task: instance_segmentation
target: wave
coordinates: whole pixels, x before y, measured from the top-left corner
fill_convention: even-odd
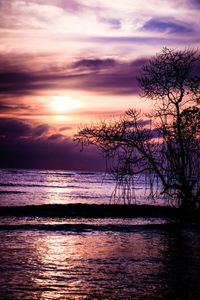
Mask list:
[[[58,185],[47,185],[43,184],[45,185],[39,184],[28,184],[12,183],[0,183],[0,186],[5,187],[25,187],[23,188],[29,187],[33,187],[50,188],[74,188],[79,189],[83,188],[81,186],[73,185],[68,185],[64,186]],[[84,188],[86,188],[85,186]]]
[[[34,174],[39,175],[37,174],[48,175],[61,175],[74,176],[77,172],[64,171],[48,170],[31,169],[2,169],[1,167],[0,172],[9,173],[7,174],[12,173],[27,174]]]
[[[79,224],[31,224],[9,225],[0,225],[0,231],[23,230],[29,230],[34,231],[32,230],[51,231],[57,231],[78,232],[89,232],[99,231],[126,232],[134,232],[146,230],[174,230],[175,227],[177,227],[177,224],[171,223],[168,223],[164,224],[156,224],[134,225],[117,225],[113,224],[103,225]]]
[[[51,175],[63,177],[72,177],[76,175],[75,173],[60,173],[56,172],[48,173],[41,173],[41,172],[38,174],[47,175]]]
[[[97,173],[95,172],[77,172],[78,175],[95,175],[96,177]]]
[[[91,195],[93,196],[85,195],[77,195],[79,196],[75,196],[78,197],[80,199],[101,199],[102,197],[102,195],[99,196],[95,195],[97,196],[93,195],[95,196]],[[109,199],[112,197],[108,195],[104,195],[104,197],[103,195],[104,199]],[[74,198],[74,196],[72,195],[68,195],[69,198]]]
[[[4,190],[6,191],[0,191],[0,194],[26,194],[26,192],[18,191],[8,191]]]

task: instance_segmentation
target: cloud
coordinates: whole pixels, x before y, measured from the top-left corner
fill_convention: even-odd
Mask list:
[[[99,21],[103,23],[108,24],[110,28],[111,27],[113,29],[117,29],[117,30],[121,29],[122,24],[120,19],[114,18],[100,18]]]
[[[59,127],[59,131],[64,131],[71,130],[73,128],[69,126],[64,126],[60,128]]]
[[[49,3],[51,3],[55,5],[56,6],[60,7],[68,12],[75,13],[82,11],[84,9],[84,5],[79,2],[80,1],[74,0],[54,0]]]
[[[37,126],[32,129],[32,132],[33,136],[39,136],[37,137],[41,136],[49,131],[50,127],[48,124],[41,124]]]
[[[138,84],[136,78],[142,67],[148,60],[147,58],[143,58],[132,61],[123,61],[111,59],[81,59],[75,63],[75,67],[79,66],[89,70],[90,71],[82,75],[76,87],[80,89],[93,91],[106,94],[122,95],[131,94],[138,94],[139,90]]]
[[[8,103],[4,100],[0,100],[0,111],[1,113],[5,113],[12,112],[19,113],[23,111],[26,111],[32,108],[31,107],[30,105],[26,105],[21,103],[15,104],[10,104]]]
[[[13,119],[0,119],[0,136],[5,138],[9,138],[26,136],[30,134],[31,129],[30,125],[27,124],[23,122]]]
[[[34,83],[35,84],[35,88],[37,88],[36,83],[39,79],[39,77],[37,81],[37,78],[31,73],[25,72],[18,70],[20,71],[6,71],[0,72],[0,93],[5,94],[9,93],[10,94],[21,94],[22,91],[22,94],[31,93],[31,91],[34,87]]]
[[[87,39],[91,42],[108,44],[139,44],[143,45],[147,44],[156,45],[163,45],[163,43],[171,43],[175,42],[170,38],[160,37],[155,36],[151,37],[141,36],[94,36]]]
[[[138,92],[138,86],[136,76],[140,69],[147,59],[138,59],[134,61],[122,61],[109,58],[84,58],[74,62],[72,65],[64,66],[60,66],[60,69],[50,68],[37,71],[32,71],[20,65],[14,69],[8,65],[6,69],[5,62],[4,63],[4,68],[0,72],[0,93],[2,94],[1,98],[8,96],[19,96],[35,94],[46,90],[61,89],[92,91],[97,93],[112,94],[133,94]],[[2,103],[4,111],[6,108],[7,103]],[[12,109],[12,106],[9,106],[8,109]]]
[[[74,68],[81,68],[92,69],[96,69],[109,68],[114,67],[117,62],[116,60],[109,58],[105,59],[95,58],[88,58],[86,59],[81,59],[75,62],[73,65]]]
[[[99,152],[95,148],[91,147],[87,148],[87,151],[80,152],[80,146],[78,145],[70,139],[60,134],[53,134],[47,135],[49,127],[47,125],[43,124],[36,126],[31,125],[15,119],[0,119],[0,167],[5,168],[9,167],[14,168],[28,168],[51,169],[83,170],[103,170],[105,165],[103,160]],[[41,136],[44,132],[46,135]],[[35,138],[36,134],[38,138]]]
[[[177,39],[169,38],[164,38],[162,34],[163,30],[168,30],[173,33],[184,32],[189,32],[188,24],[192,24],[196,31],[196,39],[199,31],[198,11],[196,12],[189,7],[189,0],[182,1],[178,0],[174,1],[150,0],[144,5],[141,0],[112,1],[110,0],[105,1],[63,0],[15,0],[9,1],[5,0],[1,0],[0,19],[1,35],[2,41],[0,47],[5,52],[10,51],[14,53],[44,53],[45,51],[65,55],[67,50],[67,57],[73,60],[75,56],[85,53],[92,53],[99,56],[103,53],[106,55],[114,53],[131,55],[132,51],[145,55],[150,52],[150,46],[155,45],[157,46],[156,50],[164,44],[176,46],[182,45],[182,41],[177,34]],[[140,30],[145,22],[152,29],[150,35],[148,30]],[[187,43],[195,44],[194,35],[188,35]],[[192,5],[198,7],[199,0],[191,0]],[[151,48],[151,53],[156,49]],[[131,48],[127,49],[127,44]],[[105,46],[109,43],[109,47]]]
[[[48,137],[48,140],[58,140],[63,138],[64,136],[64,135],[57,133],[58,134],[53,134]]]
[[[187,0],[186,2],[188,7],[195,8],[199,9],[200,7],[200,0]]]
[[[77,13],[82,11],[88,7],[88,6],[84,4],[77,0],[25,0],[26,4],[29,4],[34,2],[35,4],[42,5],[54,6],[55,7],[61,8],[67,12],[70,13]]]
[[[166,32],[171,33],[184,34],[194,32],[193,28],[188,24],[182,22],[178,22],[178,21],[171,19],[173,20],[162,18],[152,18],[143,25],[142,30],[151,31]]]
[[[195,3],[199,8],[200,4],[200,0],[193,0],[192,2]]]
[[[7,139],[20,138],[24,138],[31,137],[33,138],[42,136],[43,134],[47,134],[50,128],[48,124],[42,124],[34,126],[24,122],[20,120],[8,118],[0,118],[0,137],[3,139]]]
[[[177,36],[173,35],[159,36],[158,33],[162,33],[164,31],[156,31],[154,36],[153,32],[155,29],[151,31],[151,36],[149,36],[150,30],[145,30],[140,27],[139,35],[135,36],[131,35],[132,36],[93,36],[88,38],[88,42],[96,44],[96,47],[103,45],[108,48],[116,49],[116,54],[118,48],[122,48],[125,54],[128,47],[129,51],[133,48],[137,49],[137,54],[139,55],[144,54],[147,49],[153,49],[152,54],[153,56],[156,50],[158,52],[163,46],[172,47],[182,47],[186,45],[186,41],[178,34],[178,28],[177,29]],[[197,27],[194,26],[195,30],[192,29],[192,27],[187,29],[179,28],[179,30],[184,30],[193,33],[193,34],[187,36],[187,43],[191,45],[199,43],[200,39],[198,34]],[[148,31],[148,36],[143,35]],[[130,51],[127,55],[128,56],[130,55]],[[178,23],[177,26],[178,27]]]

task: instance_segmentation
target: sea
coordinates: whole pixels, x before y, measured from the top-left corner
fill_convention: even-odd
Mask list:
[[[116,188],[116,181],[112,175],[100,172],[89,172],[40,170],[7,169],[0,169],[0,198],[1,196],[0,206],[20,206],[31,205],[54,204],[84,203],[91,204],[96,204],[123,203],[123,197],[120,198],[120,192],[116,192],[117,196],[114,198],[114,192]],[[163,199],[154,199],[150,201],[147,196],[149,192],[145,183],[145,176],[135,176],[134,179],[135,184],[134,189],[134,193],[138,203],[141,204],[149,204],[167,205],[167,202]],[[133,203],[137,202],[133,199]]]
[[[60,299],[79,300],[88,299],[115,300],[119,299],[126,300],[130,299],[141,300],[200,300],[200,231],[198,226],[194,224],[180,224],[168,218],[82,218],[74,216],[70,218],[27,215],[20,216],[11,215],[0,215],[0,299],[31,299]],[[15,212],[15,206],[67,204],[75,203],[98,204],[109,204],[117,200],[112,197],[115,186],[115,182],[111,175],[98,172],[91,172],[9,169],[0,169],[0,210],[5,206],[10,206]],[[145,184],[145,178],[139,176],[135,181],[135,191],[137,204],[168,205],[165,199],[157,198],[150,202],[147,198],[147,190]]]

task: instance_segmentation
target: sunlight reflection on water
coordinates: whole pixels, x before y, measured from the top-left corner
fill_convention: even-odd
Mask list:
[[[79,172],[57,171],[25,170],[10,169],[10,170],[0,169],[0,206],[12,206],[36,204],[34,205],[61,203],[59,204],[76,203],[92,203],[101,204],[110,203],[112,194],[115,187],[115,183],[112,177],[99,172]],[[135,192],[139,203],[151,203],[144,197],[145,191],[145,181],[144,177],[138,177],[136,181]],[[162,198],[155,201],[161,205],[165,203]]]
[[[200,235],[199,228],[179,228],[172,220],[157,218],[110,218],[100,219],[33,217],[27,215],[23,217],[1,216],[0,224],[0,299],[23,300],[37,299],[46,300],[50,299],[85,300],[119,300],[200,300],[199,280],[200,276]],[[114,186],[113,181],[108,177],[103,179],[103,174],[99,173],[68,172],[62,171],[10,170],[0,170],[0,206],[27,205],[31,204],[76,203],[108,203]],[[137,185],[138,194],[144,190],[144,182],[141,177]],[[140,203],[144,203],[142,197]]]
[[[0,268],[1,272],[0,285],[0,299],[128,299],[199,299],[200,293],[199,282],[200,268],[200,235],[198,231],[184,230],[178,231],[147,229],[134,232],[101,232],[75,233],[62,231],[58,232],[24,231],[8,231],[0,232],[1,243],[0,248]]]

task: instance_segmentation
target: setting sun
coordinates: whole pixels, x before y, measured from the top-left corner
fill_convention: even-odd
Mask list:
[[[80,108],[80,104],[79,102],[72,99],[66,96],[58,96],[52,101],[51,105],[57,112],[62,113],[66,112],[66,111],[78,108]]]

